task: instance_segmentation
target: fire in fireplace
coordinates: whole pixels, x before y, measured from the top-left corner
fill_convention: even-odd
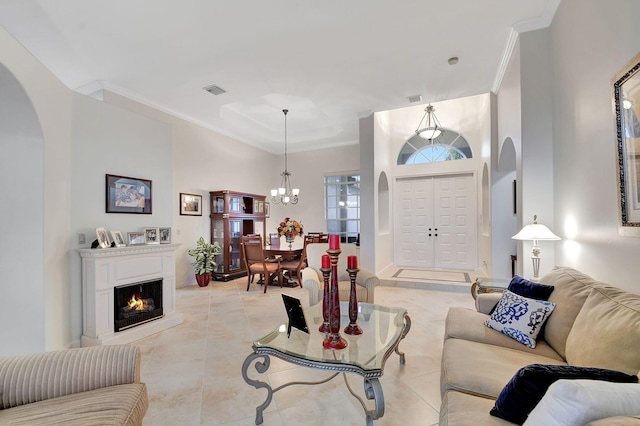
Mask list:
[[[135,326],[163,317],[162,296],[162,279],[158,279],[120,286],[114,288],[114,328],[115,332],[122,331]]]

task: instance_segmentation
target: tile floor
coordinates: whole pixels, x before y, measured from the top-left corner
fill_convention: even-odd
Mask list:
[[[251,350],[251,342],[261,337],[286,320],[281,297],[281,292],[301,299],[303,306],[308,306],[308,297],[305,289],[270,287],[265,295],[256,283],[246,292],[246,278],[225,282],[213,282],[207,287],[191,286],[177,290],[177,310],[184,314],[185,323],[136,342],[142,349],[142,379],[148,386],[150,406],[144,421],[145,426],[169,425],[254,425],[256,407],[265,401],[265,389],[255,389],[242,379],[241,365]],[[438,424],[440,363],[445,314],[451,305],[474,307],[468,288],[451,290],[447,287],[413,285],[409,283],[391,282],[376,288],[376,303],[407,308],[413,326],[399,349],[406,354],[406,364],[401,366],[395,353],[387,360],[384,376],[380,379],[385,397],[385,414],[374,425],[433,425]],[[272,402],[264,414],[264,425],[298,426],[303,425],[365,425],[365,416],[359,402],[348,393],[343,378],[339,376],[328,383],[314,386],[290,386],[274,394]],[[311,381],[325,378],[328,373],[294,366],[273,357],[266,375],[259,375],[250,367],[250,375],[262,381],[267,380],[273,388],[294,380]],[[348,379],[352,388],[364,399],[362,381],[359,376],[348,374]],[[367,400],[370,410],[374,405]]]

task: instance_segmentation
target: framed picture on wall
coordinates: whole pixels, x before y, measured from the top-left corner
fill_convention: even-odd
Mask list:
[[[180,193],[180,215],[202,216],[202,195],[184,193]]]
[[[120,176],[106,174],[106,213],[123,213],[146,214],[152,214],[152,181],[150,180]]]
[[[265,211],[265,217],[268,218],[270,217],[270,204],[269,202],[265,202],[264,213]]]

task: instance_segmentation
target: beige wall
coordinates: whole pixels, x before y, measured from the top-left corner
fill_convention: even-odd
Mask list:
[[[554,177],[555,231],[564,239],[556,244],[556,263],[575,267],[597,278],[636,292],[640,292],[640,265],[637,261],[640,238],[618,236],[618,214],[615,124],[612,106],[612,79],[622,66],[640,51],[640,26],[636,23],[640,13],[640,2],[633,0],[562,0],[550,30],[551,53],[554,63],[552,82],[554,124]]]
[[[32,288],[36,303],[43,307],[45,315],[32,319],[24,318],[20,305],[10,304],[11,298],[0,297],[0,311],[10,318],[3,324],[11,324],[14,331],[25,331],[22,335],[13,333],[17,340],[8,342],[4,331],[0,331],[1,352],[21,353],[38,348],[42,350],[59,348],[69,345],[71,340],[71,309],[69,297],[72,291],[70,276],[70,245],[69,241],[70,191],[71,94],[60,82],[7,33],[0,26],[0,62],[13,74],[28,96],[38,118],[44,143],[42,152],[44,164],[25,164],[25,167],[43,167],[43,181],[38,188],[22,188],[28,192],[33,189],[35,195],[42,194],[42,200],[34,200],[33,207],[43,207],[41,235],[30,242],[30,249],[37,253],[30,259],[34,262],[25,268],[19,263],[2,264],[0,288],[5,294]],[[22,229],[31,224],[19,218],[11,224],[10,232],[20,235]],[[16,269],[26,277],[18,281],[5,279],[9,275],[5,268]],[[28,280],[29,271],[35,272],[33,280]],[[23,256],[29,258],[30,252],[23,252]],[[9,203],[3,203],[3,208],[8,207]],[[39,324],[30,324],[35,320]],[[35,328],[40,331],[32,333]]]

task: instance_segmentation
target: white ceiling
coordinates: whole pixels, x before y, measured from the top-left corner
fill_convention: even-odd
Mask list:
[[[358,119],[372,112],[409,106],[408,96],[421,95],[424,103],[488,93],[500,82],[505,57],[515,33],[548,26],[560,0],[324,0],[316,3],[303,0],[134,0],[18,0],[0,2],[0,24],[72,90],[89,94],[101,88],[129,97],[273,153],[284,151],[284,108],[289,108],[287,140],[289,152],[358,143]],[[202,88],[216,83],[228,92],[215,97]],[[446,63],[453,55],[460,58],[457,66]]]

